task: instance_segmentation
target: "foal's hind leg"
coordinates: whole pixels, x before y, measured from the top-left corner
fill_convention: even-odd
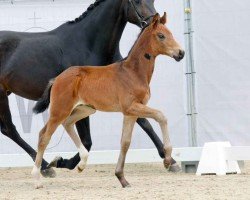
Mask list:
[[[39,135],[38,145],[38,149],[36,157],[35,164],[32,171],[32,174],[36,181],[36,187],[37,189],[42,187],[42,185],[40,181],[40,169],[44,153],[45,150],[50,140],[52,135],[60,124],[61,123],[57,120],[54,120],[50,118],[48,122],[43,128],[40,132]]]
[[[121,142],[121,148],[118,162],[116,167],[115,174],[123,187],[129,187],[130,185],[125,178],[124,173],[124,167],[126,155],[130,145],[131,141],[132,133],[134,125],[136,121],[137,117],[125,116],[124,117],[123,126]]]
[[[30,155],[33,160],[35,160],[36,155],[36,151],[23,140],[17,131],[15,125],[13,124],[10,110],[9,106],[8,97],[6,92],[0,83],[0,127],[2,134],[3,134],[11,139],[22,148]],[[41,171],[43,176],[48,177],[55,177],[56,175],[55,171],[51,168],[47,168],[48,163],[44,160],[42,162],[42,169]]]
[[[89,117],[84,118],[75,123],[77,131],[82,143],[89,153],[92,145],[92,142],[90,132],[89,121]],[[78,152],[75,156],[69,159],[65,159],[59,156],[56,157],[49,165],[49,166],[53,167],[62,168],[66,168],[71,170],[75,168],[80,161],[81,158],[80,157]]]
[[[78,171],[81,172],[85,169],[87,162],[88,156],[89,154],[87,150],[83,145],[81,142],[80,138],[79,137],[75,131],[74,129],[74,125],[72,124],[70,125],[64,125],[65,129],[75,144],[79,152],[80,160],[80,161],[77,166]]]
[[[74,110],[71,114],[65,121],[63,124],[67,132],[75,144],[78,149],[81,161],[80,159],[80,161],[77,166],[79,172],[83,171],[86,165],[88,156],[88,151],[82,143],[79,137],[76,133],[74,129],[74,124],[78,121],[89,116],[90,115],[96,112],[96,110],[88,106],[81,105],[83,106],[79,106],[76,108]]]

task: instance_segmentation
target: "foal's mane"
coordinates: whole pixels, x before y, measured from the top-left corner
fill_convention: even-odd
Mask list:
[[[75,20],[69,21],[66,23],[70,24],[74,24],[79,22],[87,16],[89,12],[99,5],[101,2],[106,1],[104,0],[96,0],[95,2],[88,7],[86,11],[81,14],[78,18],[75,18]]]
[[[136,40],[135,41],[128,54],[129,55],[137,42],[144,31],[149,25],[147,25],[143,27],[138,35]]]
[[[128,57],[134,47],[138,40],[141,35],[144,31],[149,25],[148,25],[144,27],[143,27],[137,37],[137,38],[129,51],[128,55],[119,61],[120,62],[125,61]]]

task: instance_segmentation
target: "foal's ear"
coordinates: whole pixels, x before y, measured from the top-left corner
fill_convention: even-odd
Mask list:
[[[156,28],[157,26],[160,22],[160,16],[157,12],[157,14],[155,14],[153,18],[152,23],[153,28]]]
[[[160,19],[160,24],[161,22],[164,26],[167,22],[167,15],[165,11],[164,14]]]

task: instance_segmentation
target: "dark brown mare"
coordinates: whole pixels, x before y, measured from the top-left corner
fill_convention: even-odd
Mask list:
[[[150,89],[149,85],[153,74],[156,57],[161,54],[180,60],[184,57],[184,52],[175,40],[170,32],[164,25],[166,22],[166,12],[162,18],[156,13],[151,24],[143,30],[130,52],[127,58],[122,61],[106,66],[100,67],[81,66],[71,67],[62,73],[53,81],[48,86],[41,100],[37,103],[34,109],[36,111],[42,108],[45,109],[49,106],[46,102],[50,102],[50,116],[48,121],[39,134],[38,150],[32,174],[36,180],[36,188],[42,187],[40,180],[40,168],[44,152],[53,134],[61,123],[75,144],[79,152],[81,160],[77,166],[79,171],[82,171],[86,166],[88,155],[88,151],[81,142],[74,129],[74,124],[78,121],[95,113],[96,110],[108,112],[122,112],[124,116],[121,143],[121,150],[115,173],[120,182],[123,187],[130,186],[125,178],[123,172],[126,154],[130,145],[133,127],[138,117],[148,118],[152,118],[158,122],[161,127],[164,147],[165,156],[164,160],[167,167],[171,165],[171,156],[172,148],[169,137],[167,126],[167,120],[161,111],[145,106],[150,98]]]

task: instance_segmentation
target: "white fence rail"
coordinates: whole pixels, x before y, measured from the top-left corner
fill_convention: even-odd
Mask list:
[[[154,149],[131,149],[128,153],[126,161],[128,163],[133,163],[154,162],[162,162],[162,160],[159,156],[157,151]],[[28,167],[33,165],[32,159],[26,154],[0,154],[0,167]],[[187,161],[199,161],[201,156],[203,147],[187,147],[183,148],[173,148],[173,158],[180,162]],[[118,161],[119,151],[117,150],[111,150],[107,151],[92,151],[90,154],[88,164],[114,164]],[[250,146],[235,146],[231,147],[225,147],[226,157],[227,160],[250,160]],[[76,152],[60,152],[56,153],[45,153],[45,159],[50,162],[54,157],[59,155],[65,158],[69,158],[73,156]]]

